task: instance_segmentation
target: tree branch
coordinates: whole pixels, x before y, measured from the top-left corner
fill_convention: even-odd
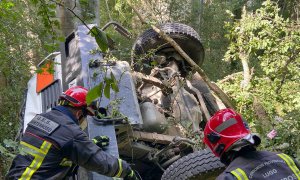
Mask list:
[[[227,107],[235,108],[234,107],[233,103],[229,98],[217,85],[212,83],[207,76],[203,70],[186,54],[182,49],[172,38],[167,35],[162,31],[160,29],[153,25],[151,25],[152,29],[158,33],[162,38],[171,44],[174,48],[197,72],[201,75],[203,79],[207,84],[211,90],[213,90],[216,94],[224,103]]]
[[[235,78],[235,76],[242,74],[244,73],[242,72],[238,72],[231,74],[225,77],[221,80],[218,82],[221,83],[221,84],[225,82],[226,82]]]
[[[156,32],[165,40],[181,55],[190,65],[192,67],[201,75],[203,79],[207,84],[212,91],[214,91],[217,96],[222,100],[226,107],[235,108],[232,101],[230,99],[217,85],[212,83],[202,69],[189,57],[175,41],[170,37],[162,31],[157,27],[153,25],[151,25],[152,29]],[[141,17],[142,19],[142,21],[144,21],[142,17],[143,16],[138,15],[140,19]],[[137,13],[139,12],[134,11]]]
[[[108,1],[109,0],[105,0],[106,8],[109,18],[110,21],[112,21],[112,19],[109,8]]]
[[[136,8],[132,5],[131,6],[131,2],[128,1],[129,6],[130,6],[137,15],[140,20],[142,24],[147,24],[143,17],[141,15]]]
[[[63,4],[54,0],[48,0],[56,4],[57,5],[62,7],[68,10],[77,18],[83,23],[83,25],[87,27],[89,31],[95,35],[96,37],[96,34],[94,34],[85,22],[71,9],[67,7]]]
[[[251,77],[250,72],[248,61],[248,57],[246,53],[243,51],[242,50],[239,54],[239,57],[241,60],[243,68],[243,74],[244,78],[241,84],[241,88],[244,89],[250,84]]]

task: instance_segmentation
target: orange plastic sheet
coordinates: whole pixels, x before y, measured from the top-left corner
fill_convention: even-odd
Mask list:
[[[54,74],[49,72],[50,69],[53,62],[49,62],[42,67],[41,68],[42,72],[41,73],[37,73],[37,80],[36,91],[37,93],[41,92],[41,91],[52,83],[53,83],[54,79]]]

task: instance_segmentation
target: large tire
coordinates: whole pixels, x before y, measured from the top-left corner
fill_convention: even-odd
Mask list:
[[[164,173],[162,176],[161,180],[205,180],[214,179],[225,169],[225,165],[220,162],[219,158],[215,157],[213,153],[206,149],[205,150],[197,151],[181,158],[170,166],[168,168]]]
[[[159,28],[176,41],[179,45],[198,65],[202,65],[204,58],[204,49],[201,43],[200,38],[197,32],[191,27],[184,24],[178,23],[167,23],[158,26]],[[133,49],[132,64],[135,64],[138,58],[138,56],[143,55],[148,53],[154,49],[156,54],[165,49],[174,48],[163,39],[153,29],[149,29],[139,36],[134,44]],[[141,67],[137,65],[135,65],[135,71],[139,71]],[[143,59],[143,63],[148,63],[151,61],[148,59]]]

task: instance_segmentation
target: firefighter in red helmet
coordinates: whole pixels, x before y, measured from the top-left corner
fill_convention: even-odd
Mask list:
[[[87,105],[86,98],[88,90],[80,86],[76,86],[70,88],[61,95],[59,101],[59,106],[54,107],[51,111],[37,115],[30,121],[20,142],[23,153],[17,155],[14,159],[6,178],[7,179],[64,179],[71,170],[74,164],[84,167],[88,170],[97,172],[104,175],[112,177],[119,177],[127,179],[137,179],[134,172],[126,162],[104,152],[100,147],[108,144],[108,139],[106,136],[96,137],[92,142],[88,137],[80,128],[80,124],[84,121],[87,115],[94,116],[97,109],[96,104]]]
[[[272,180],[278,179],[285,180],[295,180],[300,178],[299,164],[289,156],[283,153],[278,153],[263,151],[257,151],[256,148],[260,143],[261,141],[259,137],[251,133],[246,121],[242,117],[240,114],[231,109],[224,109],[217,112],[207,123],[204,130],[204,142],[212,151],[227,167],[225,171],[216,179],[219,180],[259,180],[257,179]]]

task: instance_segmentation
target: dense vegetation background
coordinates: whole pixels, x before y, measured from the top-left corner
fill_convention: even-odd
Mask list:
[[[8,167],[11,159],[17,149],[16,137],[19,127],[19,115],[27,82],[35,69],[35,65],[48,54],[54,51],[59,51],[59,45],[64,39],[82,20],[87,23],[98,23],[101,27],[110,20],[117,21],[130,30],[135,37],[145,29],[150,28],[149,24],[154,24],[168,22],[180,22],[190,25],[200,34],[206,51],[205,62],[202,67],[210,79],[216,82],[235,102],[237,111],[243,114],[255,132],[259,133],[263,140],[262,149],[282,151],[300,160],[300,84],[299,80],[300,72],[300,2],[296,0],[278,0],[274,1],[252,0],[124,0],[64,0],[60,1],[48,0],[20,0],[16,1],[0,0],[0,7],[0,124],[0,152],[1,158],[0,169],[3,175]],[[119,50],[118,59],[129,60],[133,41],[126,40],[110,29],[109,35],[118,43]],[[271,139],[266,136],[272,129],[278,133],[275,138]],[[141,23],[136,11],[144,18],[146,24]],[[67,8],[71,9],[79,17],[75,17]]]

